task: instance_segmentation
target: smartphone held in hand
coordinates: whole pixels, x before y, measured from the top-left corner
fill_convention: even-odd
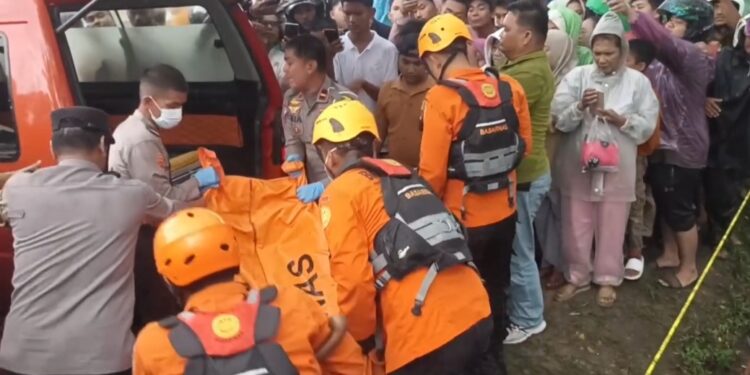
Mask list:
[[[596,91],[597,98],[595,104],[594,104],[592,109],[595,110],[603,110],[604,108],[604,93],[600,91]]]
[[[296,37],[300,35],[301,31],[301,28],[299,24],[295,23],[288,22],[284,24],[283,30],[283,34],[287,39],[291,39]]]
[[[334,29],[324,29],[323,32],[326,39],[329,43],[333,43],[339,39],[339,34],[338,30]]]

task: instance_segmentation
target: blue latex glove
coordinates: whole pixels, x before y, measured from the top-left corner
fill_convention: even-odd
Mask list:
[[[316,182],[310,184],[304,185],[297,189],[297,196],[300,201],[304,203],[311,203],[319,199],[325,189],[325,187],[322,182]]]
[[[291,154],[290,156],[289,154],[285,160],[285,163],[288,163],[302,161],[302,157],[299,155],[295,154]],[[301,175],[301,171],[296,171],[288,174],[289,176],[293,178],[297,178]]]
[[[216,187],[219,185],[219,177],[217,173],[213,167],[207,167],[200,169],[194,173],[193,177],[197,180],[199,184],[199,188],[203,191],[204,189]]]

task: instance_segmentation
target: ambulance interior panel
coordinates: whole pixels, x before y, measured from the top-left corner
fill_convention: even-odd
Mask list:
[[[155,6],[169,1],[157,0],[154,7],[135,10],[141,13],[149,10],[167,12],[166,20],[155,18],[152,23],[144,24],[143,19],[133,19],[134,10],[107,8],[98,11],[97,17],[85,17],[80,24],[65,31],[62,45],[67,47],[82,101],[86,104],[103,109],[110,114],[113,129],[138,106],[138,80],[144,70],[159,63],[171,64],[182,72],[189,83],[189,98],[183,110],[184,119],[178,128],[161,132],[171,156],[194,150],[199,146],[207,146],[217,151],[231,174],[254,175],[259,173],[260,155],[260,109],[268,100],[263,97],[262,82],[246,44],[229,14],[221,3],[208,0],[196,0],[192,2],[204,6],[161,8]],[[64,19],[74,12],[66,12],[59,16]],[[105,5],[122,3],[104,1]]]

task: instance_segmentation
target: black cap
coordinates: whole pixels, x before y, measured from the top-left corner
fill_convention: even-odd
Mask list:
[[[62,108],[52,111],[51,116],[53,132],[60,131],[66,129],[75,128],[98,133],[106,137],[110,144],[114,142],[108,122],[109,115],[105,112],[97,108],[82,106],[75,106]]]

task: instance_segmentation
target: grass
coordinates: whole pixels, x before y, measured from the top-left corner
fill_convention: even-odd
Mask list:
[[[750,284],[750,254],[747,247],[743,246],[730,253],[729,266],[731,276],[728,297],[701,314],[700,322],[694,322],[681,339],[678,355],[679,361],[679,367],[682,373],[693,375],[710,375],[735,373],[740,359],[741,351],[737,348],[745,346],[746,339],[750,330]],[[744,230],[749,227],[746,222],[737,229]]]

